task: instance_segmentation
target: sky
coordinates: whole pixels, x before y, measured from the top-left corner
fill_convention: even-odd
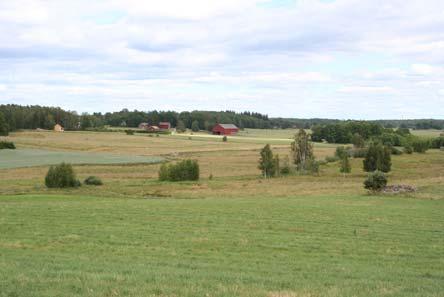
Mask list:
[[[124,108],[142,110],[213,110],[256,111],[275,117],[366,119],[444,118],[444,1],[440,0],[164,0],[92,0],[42,0],[0,0],[0,104],[9,104],[57,106],[80,112],[96,112],[117,111]]]

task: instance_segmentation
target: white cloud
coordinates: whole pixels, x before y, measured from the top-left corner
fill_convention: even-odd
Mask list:
[[[338,88],[338,92],[345,93],[356,93],[375,94],[381,94],[394,93],[395,89],[391,87],[385,86],[347,86],[339,89]]]
[[[352,103],[358,96],[364,107],[383,95],[392,108],[387,110],[387,117],[396,117],[401,105],[415,107],[404,111],[427,117],[444,114],[437,109],[437,94],[442,94],[444,75],[443,65],[444,33],[443,1],[429,0],[425,3],[413,0],[373,1],[369,0],[299,1],[287,6],[278,5],[271,0],[189,0],[140,1],[132,0],[87,1],[56,1],[19,0],[15,1],[0,1],[0,75],[2,98],[11,98],[16,102],[54,105],[63,104],[80,111],[93,99],[97,109],[103,111],[126,107],[153,109],[175,108],[182,109],[248,109],[271,113],[277,116],[323,116],[336,117],[343,116],[343,109],[337,107]],[[358,116],[364,118],[385,116],[376,109],[368,106]]]
[[[444,73],[444,69],[443,68],[430,65],[426,64],[412,64],[411,69],[412,67],[412,72],[415,74],[427,76],[426,75],[440,74]]]

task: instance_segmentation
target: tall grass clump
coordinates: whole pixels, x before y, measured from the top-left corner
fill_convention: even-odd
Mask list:
[[[175,164],[168,164],[164,163],[161,167],[159,171],[159,181],[194,181],[199,179],[200,173],[199,165],[197,160],[192,160],[188,159],[179,162]]]
[[[55,166],[50,167],[45,178],[45,185],[49,188],[62,188],[77,187],[81,185],[79,180],[77,179],[74,171],[71,165],[72,164],[62,163]]]

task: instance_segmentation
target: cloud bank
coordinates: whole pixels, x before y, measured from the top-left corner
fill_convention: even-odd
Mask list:
[[[444,118],[444,3],[439,0],[414,1],[410,0],[296,0],[292,1],[272,0],[215,1],[189,0],[138,1],[134,0],[84,1],[40,1],[0,1],[0,103],[55,105],[82,112],[119,110],[123,108],[146,110],[158,109],[189,110],[198,109],[221,110],[253,110],[274,116],[293,117],[318,117],[368,119],[391,118]]]

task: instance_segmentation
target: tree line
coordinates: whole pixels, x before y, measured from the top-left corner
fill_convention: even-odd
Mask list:
[[[103,113],[98,112],[78,114],[74,111],[65,110],[59,107],[51,107],[35,105],[27,106],[9,104],[0,106],[0,134],[5,134],[9,131],[24,129],[52,129],[55,124],[60,124],[67,130],[96,129],[108,126],[135,128],[142,122],[146,122],[152,125],[157,125],[160,121],[170,122],[173,127],[178,127],[182,129],[205,130],[211,130],[218,123],[232,123],[242,129],[247,128],[265,129],[276,128],[300,128],[313,130],[312,136],[314,141],[320,141],[324,139],[329,142],[342,143],[350,143],[351,138],[357,133],[366,139],[373,136],[389,132],[391,128],[432,129],[444,129],[444,120],[398,120],[364,121],[344,121],[332,119],[324,119],[270,118],[264,114],[246,111],[239,113],[232,111],[186,111],[182,112],[168,111],[141,111],[124,109],[120,111]]]

